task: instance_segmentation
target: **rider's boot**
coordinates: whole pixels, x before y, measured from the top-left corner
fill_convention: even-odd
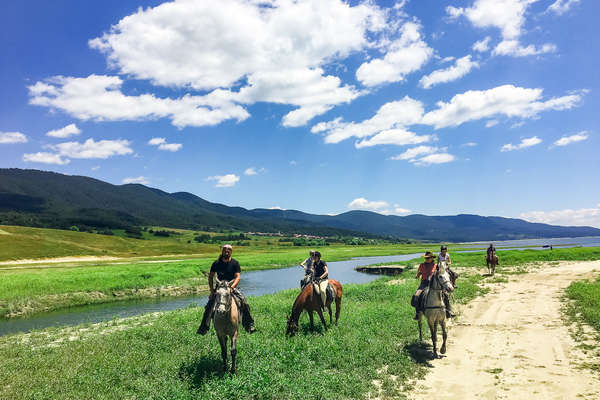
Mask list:
[[[209,331],[210,325],[210,321],[212,317],[212,313],[214,304],[214,297],[210,297],[205,307],[204,313],[203,316],[202,321],[197,331],[197,334],[204,335]]]
[[[242,320],[242,324],[244,328],[248,333],[252,333],[256,332],[256,328],[254,324],[254,321],[251,315],[249,305],[244,301],[241,307]]]
[[[419,317],[418,319],[419,312],[417,309],[415,312],[415,316],[413,317],[413,321],[414,320],[418,321]]]

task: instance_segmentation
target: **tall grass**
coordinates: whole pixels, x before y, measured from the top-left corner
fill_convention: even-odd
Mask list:
[[[309,330],[308,317],[303,314],[298,335],[292,338],[284,337],[286,318],[298,290],[292,290],[249,299],[259,332],[252,335],[241,333],[238,345],[238,373],[233,376],[222,374],[219,346],[213,330],[205,338],[195,334],[203,309],[196,307],[167,313],[144,324],[102,335],[91,335],[85,340],[65,340],[57,345],[47,346],[47,335],[39,334],[26,343],[14,335],[0,339],[0,398],[15,399],[301,399],[360,399],[375,391],[372,379],[381,379],[389,384],[391,375],[397,376],[397,385],[383,385],[383,395],[389,398],[399,396],[398,387],[422,371],[428,354],[416,343],[418,336],[416,324],[411,318],[414,312],[408,303],[417,285],[412,280],[399,285],[389,285],[387,277],[365,285],[345,285],[340,323],[325,332],[317,322],[315,333]],[[455,295],[461,302],[475,295],[477,291],[474,277],[462,282]]]
[[[574,282],[567,288],[566,293],[567,297],[574,302],[569,308],[569,312],[573,317],[580,315],[584,322],[594,328],[600,333],[600,276],[594,282],[582,281]]]

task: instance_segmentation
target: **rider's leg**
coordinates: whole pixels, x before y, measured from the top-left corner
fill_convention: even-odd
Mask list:
[[[244,295],[237,289],[233,289],[232,293],[237,300],[240,308],[240,312],[242,317],[242,324],[244,328],[247,332],[252,333],[256,331],[256,329],[254,325],[254,321],[251,315],[250,307],[246,300]]]
[[[207,305],[206,303],[202,321],[197,331],[197,333],[201,335],[205,335],[208,331],[210,327],[210,321],[212,317],[213,309],[215,301],[215,296],[211,295],[208,300]]]
[[[443,294],[443,298],[446,309],[446,316],[447,318],[451,318],[455,317],[455,315],[452,310],[451,304],[449,299],[449,295],[444,290]]]
[[[324,279],[319,282],[320,295],[321,301],[321,308],[324,309],[326,304],[326,293],[328,284],[328,280],[326,279]]]

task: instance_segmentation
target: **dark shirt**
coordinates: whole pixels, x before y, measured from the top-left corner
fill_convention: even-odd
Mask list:
[[[219,280],[225,280],[230,281],[235,278],[235,273],[240,273],[241,271],[240,265],[238,261],[232,258],[227,262],[223,261],[220,256],[219,259],[212,264],[210,271],[216,273]]]
[[[489,248],[488,246],[487,253],[489,254],[495,252],[496,252],[496,248],[492,246],[490,246]]]
[[[319,278],[323,275],[325,271],[324,267],[327,266],[326,262],[322,261],[324,260],[319,260],[319,262],[313,265],[315,276],[315,278]]]

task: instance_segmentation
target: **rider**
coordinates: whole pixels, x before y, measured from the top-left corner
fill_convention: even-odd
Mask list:
[[[314,250],[310,250],[309,255],[310,256],[299,265],[304,268],[305,272],[305,276],[303,280],[301,280],[301,286],[302,288],[311,280],[314,273],[314,269],[313,267],[315,251]]]
[[[318,286],[318,291],[320,295],[322,309],[326,303],[326,292],[328,284],[328,272],[327,263],[321,260],[321,253],[315,250],[313,264],[315,285]]]
[[[451,261],[450,255],[447,251],[447,245],[442,245],[440,249],[440,253],[438,255],[438,265],[443,261],[447,262],[447,267],[449,275],[455,275],[455,272],[450,269]],[[447,318],[452,318],[456,316],[452,311],[451,303],[450,303],[448,294],[444,289],[443,293],[443,297],[446,308],[446,314]],[[454,282],[456,280],[453,280],[453,284]]]
[[[434,255],[431,251],[427,251],[423,256],[426,262],[420,264],[415,278],[421,277],[421,281],[419,286],[415,294],[415,298],[418,299],[424,289],[425,290],[429,285],[430,280],[433,275],[436,271],[437,265],[434,261]],[[416,309],[416,313],[414,319],[418,320],[419,309],[417,305]]]
[[[253,319],[250,313],[250,308],[243,294],[237,287],[241,278],[241,270],[239,262],[231,257],[233,249],[230,244],[224,244],[222,248],[221,256],[212,264],[208,278],[210,293],[208,301],[205,307],[203,318],[200,326],[197,331],[198,334],[204,335],[208,332],[210,325],[210,321],[212,317],[215,300],[215,290],[213,284],[213,279],[216,273],[219,280],[233,281],[231,285],[232,294],[239,307],[242,318],[242,324],[248,333],[252,333],[256,331]]]
[[[487,260],[491,260],[493,256],[497,255],[496,254],[496,249],[493,244],[494,243],[490,243],[489,247],[487,249]]]

